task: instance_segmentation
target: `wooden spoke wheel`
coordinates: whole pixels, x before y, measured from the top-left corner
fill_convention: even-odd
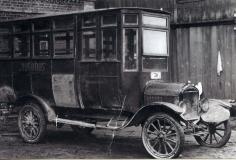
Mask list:
[[[21,109],[19,113],[18,120],[18,125],[21,136],[25,142],[30,143],[36,143],[40,141],[44,136],[46,131],[46,120],[43,112],[39,106],[38,105],[31,103],[27,103],[29,104],[25,104]]]
[[[184,143],[184,132],[182,128],[178,122],[173,118],[170,116],[166,114],[161,113],[157,113],[146,120],[143,127],[142,132],[142,140],[145,148],[149,154],[155,158],[173,158],[178,157],[182,150]]]
[[[219,123],[206,123],[200,122],[199,125],[202,129],[204,133],[198,136],[194,136],[197,142],[201,145],[214,148],[218,148],[223,146],[229,141],[231,134],[231,129],[230,124],[228,119],[227,121],[226,121]]]

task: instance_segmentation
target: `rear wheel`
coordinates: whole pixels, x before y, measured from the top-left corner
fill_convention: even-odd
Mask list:
[[[143,126],[142,133],[142,140],[145,148],[149,154],[155,158],[174,158],[179,156],[179,155],[182,151],[184,143],[184,132],[182,128],[178,122],[170,116],[166,114],[162,113],[157,113],[146,120]]]
[[[43,112],[40,107],[36,104],[32,103],[26,103],[21,109],[19,113],[18,120],[18,125],[21,136],[25,142],[30,143],[36,143],[41,141],[44,136],[46,131],[46,120]]]
[[[218,148],[222,147],[223,146],[229,141],[231,134],[231,129],[229,120],[219,123],[210,123],[200,122],[199,125],[202,130],[203,130],[204,134],[202,134],[198,136],[194,136],[196,140],[199,144],[207,147]]]

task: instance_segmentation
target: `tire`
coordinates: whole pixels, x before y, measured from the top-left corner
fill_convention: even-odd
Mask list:
[[[45,116],[42,110],[37,104],[33,103],[27,103],[20,109],[18,119],[18,126],[20,133],[21,136],[25,142],[30,143],[37,143],[41,141],[45,135],[46,131],[47,125],[46,121]]]
[[[142,131],[142,141],[145,148],[150,155],[155,158],[175,158],[179,156],[183,149],[185,137],[184,138],[184,133],[183,129],[179,123],[173,118],[170,115],[162,113],[157,113],[147,119],[144,123]]]
[[[215,123],[206,123],[200,122],[199,125],[200,126],[202,127],[206,134],[201,135],[199,136],[194,136],[196,140],[200,145],[213,148],[219,148],[223,146],[229,141],[231,134],[231,128],[229,120],[225,121],[217,124]]]
[[[83,134],[84,135],[91,134],[91,133],[94,129],[93,128],[89,128],[77,126],[71,125],[72,130],[77,134]]]

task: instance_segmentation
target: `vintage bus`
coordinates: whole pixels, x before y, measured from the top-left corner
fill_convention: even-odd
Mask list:
[[[199,99],[199,90],[191,83],[167,83],[169,68],[169,50],[170,14],[166,11],[143,8],[112,8],[91,11],[39,16],[11,21],[0,22],[0,116],[5,116],[11,112],[17,112],[19,131],[25,142],[32,143],[40,142],[46,132],[47,124],[55,124],[58,128],[64,124],[71,125],[72,129],[78,133],[88,133],[95,129],[103,129],[118,130],[126,127],[142,125],[142,140],[145,148],[149,154],[156,158],[171,158],[176,157],[181,153],[184,142],[184,133],[193,134],[198,142],[203,145],[213,147],[220,147],[227,143],[230,136],[230,131],[228,110],[222,109],[221,113],[225,113],[226,116],[222,116],[213,124],[201,123],[204,118],[200,118]],[[218,131],[217,125],[223,125]],[[211,138],[216,135],[216,139]]]

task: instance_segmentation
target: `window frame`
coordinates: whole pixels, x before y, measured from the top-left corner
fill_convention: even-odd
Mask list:
[[[143,27],[157,28],[162,29],[168,29],[170,24],[168,23],[170,23],[169,20],[169,16],[160,14],[149,13],[147,12],[143,12],[141,15],[142,22],[141,23]],[[161,18],[165,18],[166,20],[166,26],[154,25],[149,24],[145,24],[143,21],[143,16],[152,17]]]
[[[170,15],[154,13],[146,12],[142,11],[141,14],[141,26],[142,38],[141,42],[142,46],[141,65],[142,71],[145,72],[168,72],[169,68],[170,45]],[[152,30],[165,31],[167,34],[167,54],[161,55],[144,55],[144,51],[143,32],[146,29]],[[143,65],[143,61],[145,57],[156,58],[165,58],[167,62],[167,64],[166,69],[145,69]],[[148,25],[143,23],[143,15],[148,16],[156,17],[161,18],[166,18],[166,27],[162,26],[154,25]]]
[[[143,52],[142,56],[146,56],[161,57],[165,56],[164,57],[166,56],[167,58],[169,55],[169,31],[164,29],[154,28],[146,27],[142,27],[142,34],[144,38],[144,30],[150,30],[155,31],[166,32],[166,38],[167,50],[167,54],[150,55],[149,56],[147,52],[145,55],[144,48],[144,40],[142,40],[142,47],[143,45],[142,50],[142,54]]]
[[[7,28],[9,32],[7,33],[0,33],[0,36],[7,36],[8,38],[8,47],[9,51],[5,53],[8,53],[5,55],[0,54],[0,59],[3,60],[11,59],[13,56],[13,35],[12,37],[13,28],[12,24],[7,23],[9,24],[5,24],[1,25],[5,27],[3,28]]]
[[[56,17],[53,19],[52,20],[52,47],[51,51],[52,49],[52,54],[53,58],[57,59],[70,58],[74,58],[75,56],[76,39],[76,18],[78,18],[74,15],[65,15],[67,16]],[[72,53],[70,54],[56,55],[55,48],[55,34],[61,33],[65,33],[66,34],[68,32],[73,34],[73,40]],[[56,28],[56,21],[61,19],[61,20],[65,18],[67,18],[67,17],[72,19],[72,27],[70,28]]]
[[[32,49],[31,44],[32,39],[31,41],[31,36],[30,32],[27,33],[14,33],[12,36],[12,42],[13,56],[14,59],[29,59],[31,54]],[[28,36],[29,40],[29,51],[27,55],[25,56],[16,56],[15,49],[15,41],[14,41],[16,36],[20,36],[18,35]]]
[[[138,26],[139,25],[140,17],[139,19],[139,14],[137,13],[123,13],[122,16],[122,23],[125,27],[126,25],[129,26]],[[125,23],[125,16],[127,15],[136,15],[137,17],[137,23]]]
[[[98,36],[97,29],[95,28],[91,28],[87,29],[81,30],[81,57],[80,61],[85,62],[97,62],[98,60],[98,44],[97,39],[98,41]],[[84,37],[84,32],[90,32],[90,31],[95,33],[95,41],[96,39],[95,45],[96,45],[95,49],[95,53],[96,55],[94,59],[90,58],[92,59],[89,58],[89,59],[84,58],[83,41],[84,43],[83,35]]]
[[[52,28],[53,24],[51,18],[46,18],[48,19],[37,19],[40,20],[48,20],[50,24],[49,25],[49,29],[39,30],[35,30],[35,21],[32,22],[32,44],[31,42],[32,48],[32,58],[35,59],[51,59],[52,57],[53,44],[52,41]],[[35,55],[36,51],[35,50],[35,35],[37,35],[38,34],[48,34],[49,36],[49,38],[48,43],[49,41],[48,48],[49,46],[48,50],[49,54],[48,55],[44,55],[40,56],[39,55]]]
[[[123,64],[122,69],[123,67],[123,72],[138,72],[139,70],[139,44],[140,46],[139,41],[139,27],[135,27],[131,26],[132,27],[123,27],[122,30],[122,35],[123,39],[122,37],[123,45],[122,43],[123,55]],[[125,49],[126,51],[125,44],[125,30],[127,29],[135,29],[136,31],[136,44],[137,42],[136,50],[137,54],[136,67],[135,69],[126,69],[125,65],[126,59],[125,61],[126,54]]]
[[[117,27],[110,27],[108,28],[101,28],[101,48],[102,52],[101,53],[101,61],[110,62],[118,61],[118,41],[117,43],[118,37],[117,38],[118,34],[118,30]],[[103,57],[104,53],[103,48],[104,46],[103,41],[104,37],[103,34],[105,30],[115,30],[116,35],[115,38],[115,58],[113,59],[104,59]]]

